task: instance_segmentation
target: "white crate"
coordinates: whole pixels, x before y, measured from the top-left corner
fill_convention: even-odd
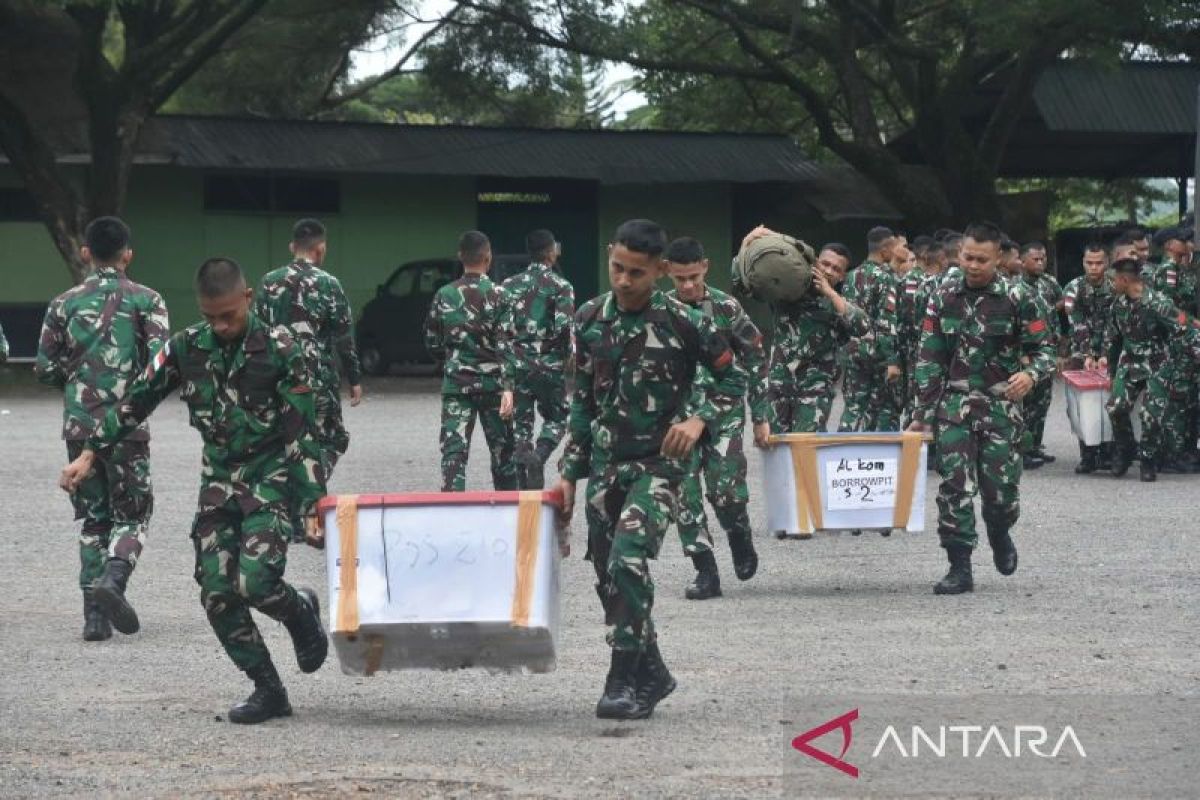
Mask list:
[[[1110,382],[1107,375],[1100,371],[1067,371],[1063,373],[1068,416],[1072,430],[1078,440],[1087,446],[1097,446],[1114,440],[1110,418],[1106,406],[1110,396]]]
[[[450,669],[477,667],[500,671],[548,672],[554,669],[559,625],[559,554],[554,516],[561,500],[558,492],[476,492],[464,493],[365,495],[324,498],[318,508],[325,529],[331,636],[343,673],[368,676],[376,671],[419,668]]]
[[[883,433],[816,433],[773,436],[771,446],[761,450],[769,531],[794,535],[824,530],[869,529],[897,529],[918,533],[924,529],[924,516],[927,455],[925,441],[921,434]],[[910,464],[905,468],[904,441],[908,440]],[[907,491],[908,511],[904,513],[903,497]],[[908,475],[912,485],[905,486],[904,475]]]

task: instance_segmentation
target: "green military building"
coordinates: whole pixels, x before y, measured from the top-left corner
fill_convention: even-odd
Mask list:
[[[867,226],[900,216],[852,171],[818,166],[784,136],[578,130],[551,130],[254,120],[164,115],[148,122],[140,141],[124,214],[135,233],[133,276],[164,294],[176,328],[197,318],[190,283],[194,269],[208,255],[235,257],[254,278],[287,261],[291,225],[299,216],[318,216],[331,231],[329,266],[341,278],[357,314],[397,265],[409,261],[452,256],[459,233],[476,227],[491,235],[497,254],[522,252],[524,234],[537,226],[553,229],[564,245],[563,268],[582,300],[606,286],[604,250],[607,235],[625,218],[644,215],[664,223],[673,235],[697,235],[715,259],[714,283],[728,283],[724,264],[743,232],[761,222],[779,225],[815,241],[838,236],[857,246]],[[70,278],[13,169],[0,160],[0,240],[6,257],[0,271],[0,315],[18,356],[30,356],[45,301],[70,286]],[[64,164],[85,162],[86,152],[63,155]]]

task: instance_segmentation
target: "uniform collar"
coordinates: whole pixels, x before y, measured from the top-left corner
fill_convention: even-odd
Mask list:
[[[465,283],[479,283],[483,278],[487,277],[486,274],[478,273],[464,272],[464,275],[459,279]]]
[[[268,334],[266,326],[252,311],[248,319],[247,329],[242,339],[238,344],[238,348],[250,352],[259,352],[266,348]],[[221,340],[217,337],[208,323],[203,323],[193,342],[194,346],[199,349],[210,351],[219,349],[222,345]]]
[[[312,270],[316,269],[315,263],[298,257],[293,259],[291,266],[297,269],[304,270]]]
[[[94,269],[90,276],[98,280],[107,279],[112,280],[122,278],[122,273],[116,267],[108,266],[99,266]]]
[[[650,299],[646,306],[638,313],[652,317],[660,316],[666,310],[667,296],[662,290],[656,287],[652,292]],[[606,321],[611,321],[617,318],[622,312],[617,303],[615,293],[610,291],[606,296],[598,319]]]

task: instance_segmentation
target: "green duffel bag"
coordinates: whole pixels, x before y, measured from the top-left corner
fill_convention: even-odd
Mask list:
[[[810,291],[816,258],[813,248],[801,240],[781,234],[771,234],[753,240],[738,253],[733,264],[733,282],[735,286],[759,300],[767,302],[789,302],[799,300]]]

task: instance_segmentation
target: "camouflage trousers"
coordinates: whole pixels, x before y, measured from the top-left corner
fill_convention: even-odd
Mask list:
[[[443,394],[440,439],[443,482],[442,491],[464,491],[470,443],[476,420],[480,421],[491,456],[491,470],[493,485],[496,490],[513,490],[517,488],[517,471],[513,456],[513,435],[511,422],[502,419],[499,412],[501,396],[498,392],[463,394]]]
[[[1052,401],[1054,381],[1052,377],[1037,382],[1023,400],[1023,415],[1025,422],[1025,434],[1022,449],[1023,453],[1031,453],[1040,449],[1043,443],[1045,423]]]
[[[770,426],[774,433],[801,432],[822,432],[826,430],[837,382],[835,373],[815,367],[801,367],[794,376],[785,368],[773,370],[769,391]]]
[[[290,525],[286,505],[281,502],[262,504],[247,514],[235,499],[218,508],[202,508],[196,515],[191,536],[195,551],[195,579],[201,588],[200,600],[218,640],[232,661],[245,672],[270,661],[270,654],[250,613],[252,608],[278,621],[284,621],[297,613],[297,593],[284,579]]]
[[[520,458],[533,451],[543,464],[557,447],[565,433],[569,415],[569,407],[564,374],[531,373],[519,376],[514,394],[514,414],[513,425],[514,453]],[[535,438],[536,419],[535,410],[541,415],[543,422],[540,432]]]
[[[938,469],[942,479],[937,497],[939,538],[942,547],[957,543],[974,549],[978,539],[973,497],[980,495],[983,519],[988,528],[1009,530],[1019,519],[1019,485],[1022,473],[1020,445],[1023,432],[1019,413],[1014,411],[1015,419],[998,409],[993,411],[987,425],[969,422],[955,423],[939,420],[937,424]]]
[[[744,450],[745,411],[740,407],[716,420],[697,444],[693,459],[693,468],[683,480],[679,488],[677,526],[684,553],[689,556],[713,550],[713,543],[704,506],[705,497],[713,507],[720,524],[728,531],[732,511],[748,503],[749,497],[746,478],[747,462]],[[701,474],[707,490],[706,494],[701,491]]]
[[[1170,354],[1170,362],[1163,368],[1162,379],[1169,396],[1167,412],[1162,420],[1161,458],[1174,460],[1196,449],[1197,434],[1196,429],[1200,386],[1196,367],[1191,354],[1186,347],[1178,344],[1173,339]]]
[[[904,379],[889,383],[886,379],[887,365],[872,364],[866,365],[851,361],[847,368],[843,387],[845,404],[838,428],[839,432],[868,431],[898,431],[904,402],[903,394],[905,385]]]
[[[1135,371],[1119,364],[1112,380],[1107,409],[1112,423],[1115,445],[1132,454],[1136,447],[1131,415],[1139,397],[1141,398],[1140,418],[1141,428],[1140,458],[1157,463],[1161,456],[1163,432],[1170,402],[1170,393],[1162,369],[1148,373],[1142,367]]]
[[[325,462],[327,481],[331,476],[334,468],[339,459],[348,449],[350,439],[349,434],[344,425],[339,390],[336,387],[320,391],[315,401],[318,433]]]
[[[675,514],[678,488],[678,481],[651,474],[641,462],[627,462],[611,466],[601,474],[591,476],[587,485],[586,516],[588,527],[588,560],[592,561],[597,577],[596,589],[604,609],[609,647],[619,650],[640,650],[656,640],[651,614],[655,590],[647,562],[657,556],[666,531]]]
[[[88,589],[101,576],[108,558],[121,558],[135,565],[143,548],[153,508],[153,496],[150,478],[149,441],[121,441],[103,456],[97,455],[93,470],[70,497],[75,513],[75,519],[83,521],[80,536],[80,568],[79,581],[81,589]],[[73,460],[79,456],[84,446],[84,441],[67,441],[68,459]]]

